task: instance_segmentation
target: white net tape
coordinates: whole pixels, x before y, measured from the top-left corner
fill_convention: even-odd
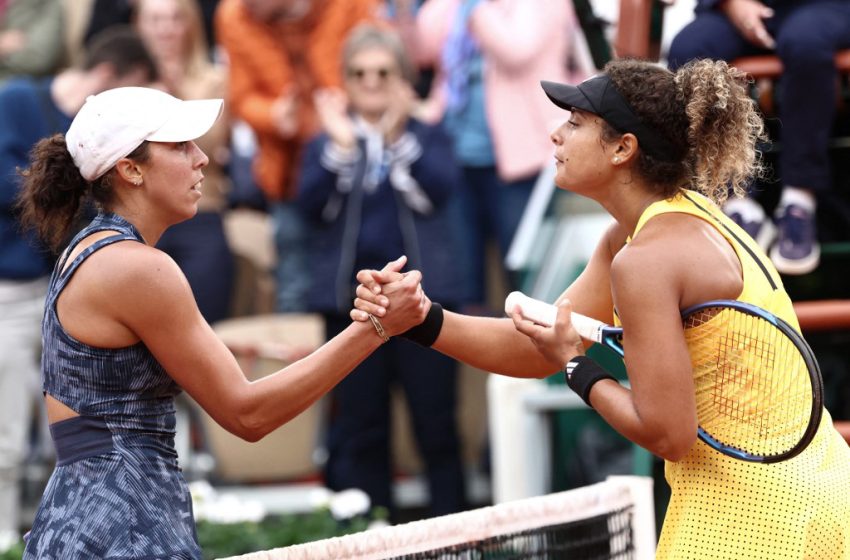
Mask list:
[[[242,560],[313,560],[317,559],[354,560],[375,560],[424,552],[487,539],[500,536],[597,517],[631,508],[632,535],[628,545],[634,544],[634,559],[652,558],[655,535],[653,514],[651,480],[638,477],[613,477],[604,482],[572,490],[500,504],[475,510],[393,526],[277,549],[253,553],[231,558]],[[611,553],[622,546],[611,541]]]

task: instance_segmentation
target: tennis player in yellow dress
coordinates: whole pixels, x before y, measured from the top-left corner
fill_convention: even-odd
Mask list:
[[[486,371],[519,377],[543,377],[563,368],[570,386],[619,433],[664,459],[672,494],[656,555],[662,559],[850,559],[850,452],[825,410],[810,445],[793,458],[765,465],[726,456],[697,438],[697,414],[711,397],[703,382],[715,365],[696,359],[703,345],[717,344],[716,335],[684,328],[681,311],[711,300],[736,300],[762,307],[800,331],[791,302],[775,269],[752,239],[718,210],[730,192],[742,196],[750,178],[762,170],[756,146],[763,137],[763,124],[745,88],[744,75],[720,61],[694,61],[673,73],[650,63],[620,59],[578,86],[543,82],[544,91],[554,103],[571,112],[567,120],[550,135],[555,148],[556,186],[598,201],[614,219],[583,272],[559,299],[558,319],[551,328],[536,324],[515,311],[510,319],[471,317],[448,312],[433,303],[424,322],[403,335]],[[388,308],[428,296],[405,283],[398,266],[390,264],[381,271],[361,271],[352,319],[379,321]],[[584,353],[584,344],[569,321],[572,311],[624,328],[623,347],[630,387],[623,386]],[[747,406],[756,409],[774,404],[762,389],[749,390]]]
[[[789,460],[772,464],[746,462],[722,454],[698,440],[681,460],[665,462],[665,474],[672,491],[656,558],[774,558],[815,559],[850,558],[850,448],[833,427],[829,413],[825,410],[815,437],[801,454]],[[679,213],[693,216],[715,227],[737,254],[743,270],[743,289],[736,299],[759,306],[799,329],[790,299],[781,287],[781,279],[757,244],[709,200],[694,192],[683,191],[672,199],[653,203],[641,215],[634,236],[652,219],[667,213]],[[712,345],[718,342],[710,338],[687,343],[693,355],[699,351],[693,344]],[[707,391],[697,391],[696,405],[713,396]],[[694,367],[693,376],[697,380],[702,372]]]

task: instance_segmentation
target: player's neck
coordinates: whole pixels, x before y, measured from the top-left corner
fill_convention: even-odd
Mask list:
[[[645,210],[653,203],[665,198],[658,190],[637,179],[629,181],[622,181],[609,191],[607,200],[599,201],[602,205],[626,231],[633,232]]]

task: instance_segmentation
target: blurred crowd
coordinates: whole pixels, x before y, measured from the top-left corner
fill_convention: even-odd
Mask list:
[[[265,313],[317,313],[323,317],[328,338],[346,326],[356,270],[379,267],[405,253],[410,267],[424,271],[427,293],[448,308],[495,316],[487,302],[500,300],[517,282],[500,264],[494,274],[488,251],[495,246],[502,263],[538,175],[552,157],[546,135],[558,119],[558,110],[535,92],[541,75],[561,82],[578,80],[569,70],[574,21],[571,5],[560,0],[99,0],[2,0],[0,6],[0,296],[0,533],[19,530],[18,483],[22,462],[49,459],[50,447],[43,420],[27,421],[40,393],[39,362],[40,324],[47,279],[56,258],[16,225],[14,204],[21,170],[27,167],[29,151],[39,138],[65,131],[87,97],[117,86],[155,86],[183,99],[225,98],[226,116],[197,143],[209,157],[198,215],[166,232],[158,244],[183,270],[205,318],[212,324],[237,316]],[[357,486],[394,515],[391,490],[393,468],[389,444],[391,387],[399,384],[407,395],[413,431],[427,471],[431,515],[464,510],[466,493],[457,424],[457,362],[405,340],[391,340],[334,391],[327,428],[324,483],[335,491]],[[271,249],[271,259],[256,258],[258,244]],[[239,291],[263,290],[271,293],[247,299]],[[34,431],[42,431],[38,448],[29,445]],[[84,206],[81,220],[95,210]]]
[[[539,175],[552,159],[548,134],[563,114],[540,93],[539,81],[577,82],[586,77],[574,69],[576,17],[570,0],[0,0],[0,436],[0,532],[19,529],[16,484],[27,451],[29,406],[40,392],[39,367],[40,322],[48,276],[55,258],[16,227],[14,206],[19,170],[26,167],[29,148],[41,137],[65,131],[86,97],[117,86],[153,86],[185,99],[225,98],[225,117],[197,143],[209,157],[198,216],[167,231],[158,245],[182,267],[205,318],[213,323],[244,314],[307,312],[324,316],[328,338],[347,324],[357,269],[379,267],[405,253],[411,268],[423,270],[426,293],[447,308],[494,316],[490,303],[519,288],[517,279],[499,263],[495,282],[491,262],[502,263]],[[426,466],[433,515],[463,510],[465,493],[456,422],[457,363],[405,340],[393,340],[365,362],[334,391],[327,436],[326,484],[335,491],[360,486],[375,504],[393,509],[390,490],[389,386],[399,383],[407,393],[414,433]],[[239,290],[257,289],[245,283],[243,248],[259,243],[273,248],[272,260],[260,262],[251,274],[271,278],[269,298],[244,299]],[[692,31],[677,43],[677,65],[700,53]],[[789,203],[812,212],[811,197],[804,192],[778,211],[788,223]],[[260,240],[252,224],[265,223]],[[247,221],[231,219],[237,214],[254,216]]]

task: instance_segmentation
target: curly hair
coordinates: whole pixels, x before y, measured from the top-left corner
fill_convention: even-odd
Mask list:
[[[89,198],[102,208],[108,207],[114,198],[112,183],[113,171],[91,182],[86,181],[80,173],[67,149],[64,134],[56,134],[38,141],[30,153],[30,168],[20,171],[23,181],[15,205],[22,226],[35,232],[55,252],[68,240],[68,236],[79,216],[85,199]],[[128,158],[143,162],[149,160],[149,142],[143,142]]]
[[[665,137],[672,145],[682,147],[674,162],[659,161],[641,150],[636,169],[652,183],[659,185],[664,196],[672,196],[680,188],[687,185],[722,205],[731,192],[743,197],[750,179],[763,173],[761,155],[757,148],[757,141],[765,139],[764,124],[746,88],[746,75],[722,61],[698,60],[686,64],[675,73],[645,61],[622,59],[607,63],[604,71],[641,121]],[[604,138],[609,141],[623,133],[607,126]]]

